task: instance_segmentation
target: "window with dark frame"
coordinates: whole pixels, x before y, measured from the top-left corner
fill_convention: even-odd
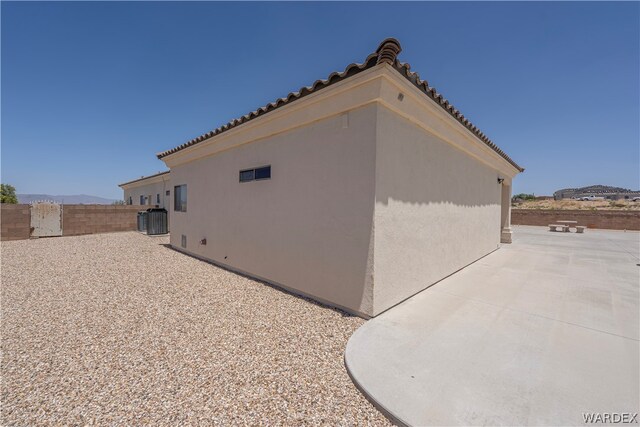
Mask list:
[[[174,186],[174,211],[185,212],[187,211],[187,184],[182,184],[184,185]]]
[[[253,169],[249,169],[251,170],[246,170],[240,171],[239,178],[240,182],[246,182],[253,181],[254,179],[254,174],[255,170]]]
[[[256,180],[269,179],[271,178],[271,165],[255,169],[255,175],[254,179]]]
[[[158,193],[157,192],[156,203],[157,204],[159,205],[160,203],[160,194]]]
[[[257,180],[265,180],[271,178],[271,166],[264,166],[259,168],[243,170],[239,171],[239,182],[247,182]]]
[[[138,204],[142,205],[145,205],[145,197],[144,195],[140,195],[140,203]]]

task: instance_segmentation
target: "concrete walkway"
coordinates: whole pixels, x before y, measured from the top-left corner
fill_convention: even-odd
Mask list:
[[[368,398],[400,424],[417,425],[583,425],[583,413],[639,413],[639,319],[640,233],[587,230],[585,234],[551,233],[540,227],[515,227],[513,242],[368,322],[351,337],[346,348],[345,361],[353,380]]]

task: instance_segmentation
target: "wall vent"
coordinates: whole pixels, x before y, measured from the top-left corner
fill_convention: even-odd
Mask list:
[[[187,246],[187,239],[186,235],[181,235],[181,246],[182,248],[186,248]]]

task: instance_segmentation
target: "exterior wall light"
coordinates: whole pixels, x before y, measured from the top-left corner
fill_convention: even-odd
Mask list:
[[[502,184],[504,182],[504,178],[502,178],[498,177],[497,180],[498,184]]]

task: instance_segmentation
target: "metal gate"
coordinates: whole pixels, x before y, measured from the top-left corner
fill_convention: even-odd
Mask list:
[[[54,202],[33,202],[30,207],[30,237],[41,237],[62,236],[62,205]]]

